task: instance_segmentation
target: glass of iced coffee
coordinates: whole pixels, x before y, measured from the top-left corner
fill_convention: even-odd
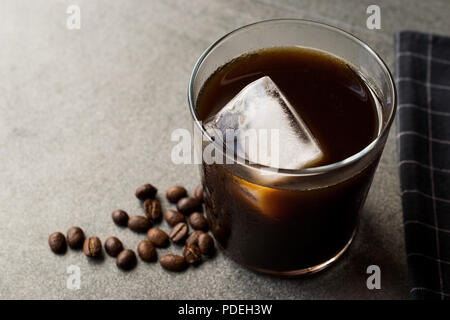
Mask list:
[[[313,273],[323,269],[339,258],[352,242],[358,223],[358,215],[365,201],[395,113],[396,103],[394,83],[386,65],[371,48],[355,37],[339,29],[312,21],[283,19],[260,22],[237,29],[217,41],[202,54],[192,72],[188,91],[190,110],[195,123],[194,128],[204,137],[198,151],[202,157],[201,173],[207,214],[216,240],[225,253],[235,261],[249,268],[260,272],[284,276],[294,276]]]

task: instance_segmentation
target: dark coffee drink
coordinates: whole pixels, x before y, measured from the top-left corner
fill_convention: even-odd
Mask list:
[[[339,255],[352,238],[356,227],[358,213],[366,197],[379,156],[353,176],[317,188],[299,189],[282,186],[268,186],[231,173],[224,165],[203,163],[202,171],[204,202],[212,231],[226,253],[242,264],[264,272],[287,273],[321,265]],[[196,101],[198,118],[206,122],[216,114],[245,87],[256,80],[267,76],[275,83],[305,123],[317,141],[323,153],[321,159],[309,167],[325,166],[344,160],[361,151],[377,137],[379,130],[378,102],[372,90],[354,68],[344,61],[321,51],[296,47],[279,47],[259,51],[236,58],[215,71],[204,84]]]

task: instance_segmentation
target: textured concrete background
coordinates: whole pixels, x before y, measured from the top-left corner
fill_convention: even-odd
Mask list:
[[[139,262],[137,268],[129,274],[119,271],[109,256],[100,262],[88,261],[81,252],[70,251],[62,257],[51,254],[46,239],[51,232],[79,225],[90,235],[98,235],[102,240],[111,235],[119,236],[126,246],[134,249],[142,237],[111,223],[110,214],[113,209],[122,208],[132,213],[141,213],[142,209],[132,193],[139,184],[150,181],[162,191],[174,183],[185,185],[191,190],[199,182],[196,166],[176,166],[170,162],[170,132],[176,128],[189,128],[190,122],[186,99],[188,77],[196,59],[211,42],[239,26],[264,19],[286,17],[313,19],[341,27],[368,42],[385,60],[393,71],[393,33],[404,28],[448,34],[450,27],[450,3],[446,1],[362,1],[228,0],[178,1],[36,0],[30,1],[2,0],[0,8],[0,298],[133,299],[178,298],[226,298],[334,299],[338,298],[399,299],[408,297],[406,266],[394,134],[389,139],[364,210],[358,235],[349,252],[332,269],[310,278],[291,280],[273,278],[255,274],[241,268],[220,253],[217,258],[183,274],[165,273],[158,265]],[[366,30],[366,9],[369,4],[380,4],[382,15],[382,30]],[[79,4],[83,22],[80,31],[69,31],[66,27],[66,9],[69,4]],[[366,287],[366,266],[378,264],[382,271],[382,290],[369,291]],[[66,290],[66,267],[76,263],[81,269],[81,290]],[[169,206],[163,198],[164,208]]]

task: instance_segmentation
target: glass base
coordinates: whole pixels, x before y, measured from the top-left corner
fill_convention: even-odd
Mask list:
[[[327,268],[339,259],[345,252],[348,248],[352,242],[356,233],[356,229],[349,240],[346,244],[335,256],[324,262],[320,264],[310,267],[302,269],[287,271],[276,271],[272,270],[253,267],[240,263],[236,261],[236,262],[249,269],[256,272],[280,277],[288,277],[286,278],[294,277],[298,277],[310,275],[314,274]]]

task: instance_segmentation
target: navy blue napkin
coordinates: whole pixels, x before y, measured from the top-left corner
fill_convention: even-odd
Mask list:
[[[396,81],[398,93],[397,136],[399,151],[399,170],[401,186],[410,296],[414,299],[450,299],[450,38],[415,32],[406,31],[396,34]]]

